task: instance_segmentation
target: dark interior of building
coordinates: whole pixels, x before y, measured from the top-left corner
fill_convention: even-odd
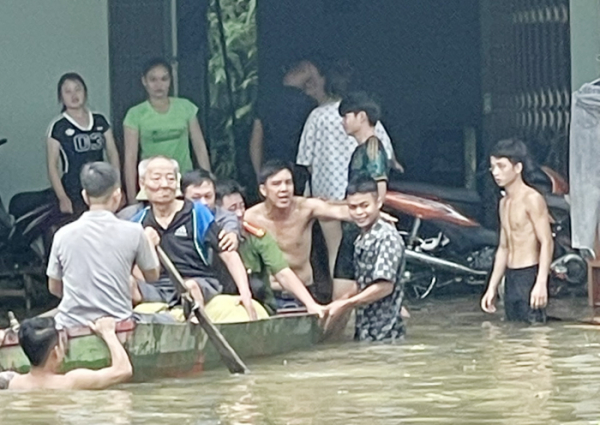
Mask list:
[[[290,0],[261,0],[258,10],[260,93],[269,97],[270,89],[281,83],[281,69],[295,60],[316,55],[347,60],[358,78],[358,87],[376,96],[380,101],[383,111],[383,121],[394,143],[397,154],[405,164],[408,178],[433,181],[443,181],[458,186],[464,185],[463,129],[468,126],[479,132],[481,121],[481,74],[479,12],[479,0],[448,1],[438,0],[419,2],[419,8],[412,1],[341,1],[305,0],[301,2]]]
[[[480,177],[485,174],[486,152],[500,138],[519,136],[525,138],[537,160],[566,174],[568,122],[570,106],[569,0],[452,0],[259,0],[257,4],[257,25],[259,97],[267,102],[281,82],[284,67],[299,59],[315,57],[346,60],[353,68],[355,86],[374,95],[381,103],[384,123],[393,141],[396,152],[407,170],[404,178],[458,187],[478,185],[480,190],[485,186]],[[139,79],[139,70],[149,56],[171,56],[172,35],[176,35],[179,48],[177,55],[179,94],[189,98],[201,107],[201,123],[207,121],[208,2],[181,0],[177,2],[177,29],[173,33],[169,13],[169,3],[162,0],[120,0],[109,2],[112,114],[117,132],[126,109],[141,100],[143,92]],[[251,166],[239,162],[247,157],[247,129],[240,129],[236,141],[238,168],[245,178],[253,179]]]

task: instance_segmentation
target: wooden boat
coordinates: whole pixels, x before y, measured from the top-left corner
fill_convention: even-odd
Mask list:
[[[218,354],[198,325],[187,323],[161,324],[136,324],[131,321],[118,323],[117,334],[123,342],[132,362],[135,381],[143,381],[158,377],[177,376],[189,376],[205,369],[219,367],[221,363]],[[303,313],[294,313],[274,316],[267,319],[252,322],[217,324],[218,328],[226,339],[243,360],[285,353],[290,351],[310,348],[321,339],[322,333],[317,316]],[[63,366],[65,372],[80,367],[96,369],[108,366],[110,357],[109,352],[104,342],[98,337],[91,334],[88,327],[68,330],[69,341],[67,354]],[[15,334],[10,332],[0,344],[0,370],[11,370],[23,373],[29,370],[29,363],[21,349]]]

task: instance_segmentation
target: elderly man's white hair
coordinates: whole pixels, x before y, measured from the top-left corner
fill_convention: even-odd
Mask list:
[[[142,160],[138,165],[138,175],[139,179],[144,179],[146,173],[149,165],[153,160],[159,159],[163,159],[167,160],[171,162],[174,168],[175,174],[179,176],[179,165],[177,161],[168,157],[162,155],[158,155]]]

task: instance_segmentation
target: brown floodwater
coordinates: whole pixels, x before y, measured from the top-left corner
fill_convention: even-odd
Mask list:
[[[109,391],[88,392],[0,393],[0,424],[11,424],[350,424],[600,424],[600,328],[581,324],[573,319],[584,317],[587,312],[585,299],[553,300],[549,314],[566,319],[553,321],[544,326],[528,327],[504,323],[499,315],[491,316],[481,313],[477,307],[478,299],[473,297],[429,301],[412,310],[406,341],[392,345],[361,344],[348,341],[317,346],[312,350],[249,362],[252,373],[245,376],[231,376],[223,369],[206,372],[197,378],[160,380],[145,384],[126,384]]]

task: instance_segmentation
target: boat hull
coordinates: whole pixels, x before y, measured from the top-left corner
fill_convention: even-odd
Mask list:
[[[140,324],[121,327],[118,334],[129,354],[133,367],[135,381],[144,381],[158,377],[187,376],[198,373],[203,370],[222,366],[218,354],[199,326],[187,323],[174,324]],[[261,321],[221,324],[217,326],[229,343],[243,360],[279,354],[295,350],[308,349],[321,339],[322,333],[316,316],[305,314],[275,316]],[[110,365],[110,354],[105,344],[100,338],[87,332],[83,335],[70,334],[68,352],[63,365],[64,371],[80,368],[98,369]],[[15,339],[6,338],[0,349],[0,370],[11,370],[24,373],[29,369],[28,361]]]

